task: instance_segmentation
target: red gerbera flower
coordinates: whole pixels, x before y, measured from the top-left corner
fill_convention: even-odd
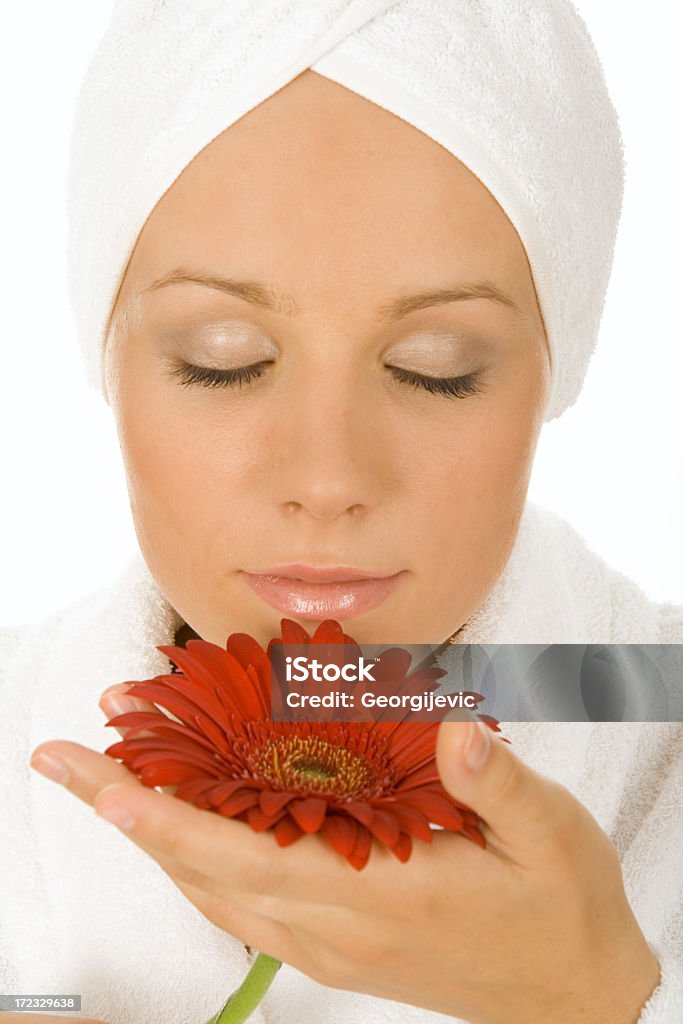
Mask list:
[[[434,757],[438,722],[275,722],[270,720],[271,645],[281,643],[355,643],[334,619],[321,623],[311,638],[299,624],[282,619],[282,637],[271,641],[266,652],[248,633],[233,633],[224,648],[200,639],[190,639],[185,647],[157,646],[182,671],[131,683],[126,694],[152,702],[160,710],[124,713],[109,720],[106,724],[127,729],[125,737],[104,751],[122,762],[147,786],[175,786],[174,795],[198,807],[247,822],[256,831],[273,830],[279,846],[289,845],[308,833],[319,833],[358,870],[366,865],[374,836],[404,862],[411,856],[412,838],[432,841],[430,823],[463,834],[484,847],[478,814],[452,797],[441,784]],[[480,716],[492,729],[499,731],[495,718]]]

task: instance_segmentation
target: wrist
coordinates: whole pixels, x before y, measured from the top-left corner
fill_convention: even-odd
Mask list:
[[[607,1001],[602,1016],[596,1019],[596,1023],[615,1024],[637,1024],[644,1006],[660,982],[660,964],[644,938],[641,949],[631,969],[619,970],[610,997]]]
[[[574,972],[573,977],[552,1002],[552,1010],[547,1004],[535,1013],[518,1005],[521,1014],[518,1024],[638,1024],[643,1008],[660,982],[660,966],[657,958],[639,931],[639,942],[615,945],[607,957],[597,957]],[[510,1021],[509,1006],[505,1021]]]
[[[616,945],[607,961],[603,960],[598,977],[594,978],[592,987],[576,1004],[571,1013],[547,1024],[638,1024],[643,1007],[660,982],[660,966],[657,958],[640,932],[639,942],[629,947],[623,944]]]

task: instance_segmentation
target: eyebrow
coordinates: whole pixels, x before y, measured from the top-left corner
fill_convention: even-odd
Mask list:
[[[253,305],[291,317],[297,315],[300,311],[292,296],[286,293],[278,293],[273,287],[254,281],[223,277],[202,272],[176,269],[143,288],[140,294],[158,290],[172,285],[188,283],[197,284],[235,296]],[[377,308],[377,319],[393,323],[414,311],[434,306],[480,298],[489,299],[521,313],[520,309],[511,298],[490,282],[478,281],[448,287],[426,290],[407,296],[401,296]]]

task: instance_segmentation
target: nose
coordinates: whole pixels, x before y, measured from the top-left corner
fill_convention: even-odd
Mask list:
[[[334,520],[341,516],[356,516],[365,514],[379,504],[393,469],[390,449],[373,403],[362,387],[347,374],[336,374],[328,373],[298,391],[296,400],[286,407],[274,445],[273,482],[275,498],[285,513],[311,517],[316,520]]]

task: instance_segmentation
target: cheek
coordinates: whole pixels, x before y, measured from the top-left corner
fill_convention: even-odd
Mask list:
[[[253,473],[254,460],[262,446],[259,440],[259,424],[255,420],[256,410],[230,411],[227,395],[222,402],[218,394],[200,389],[188,390],[159,379],[159,372],[131,366],[130,373],[122,378],[121,397],[117,405],[117,426],[127,477],[131,507],[141,544],[148,549],[164,547],[180,558],[181,552],[198,554],[199,549],[224,536],[227,528],[239,534],[239,523],[254,510],[245,507],[245,502],[254,502]]]
[[[474,522],[507,511],[517,492],[526,490],[537,438],[537,425],[533,416],[522,414],[520,409],[498,400],[474,402],[467,408],[459,409],[448,421],[441,419],[430,427],[427,423],[412,431],[406,451],[405,465],[413,467],[412,491],[425,497],[417,508],[425,515],[436,520],[444,528],[466,518]]]
[[[484,598],[499,576],[513,546],[524,505],[540,426],[538,392],[525,386],[516,391],[512,389],[463,402],[450,417],[428,431],[426,424],[411,439],[411,461],[414,466],[413,494],[422,496],[415,504],[412,531],[420,540],[425,572],[434,582],[437,598],[452,608],[454,592],[476,603]]]

